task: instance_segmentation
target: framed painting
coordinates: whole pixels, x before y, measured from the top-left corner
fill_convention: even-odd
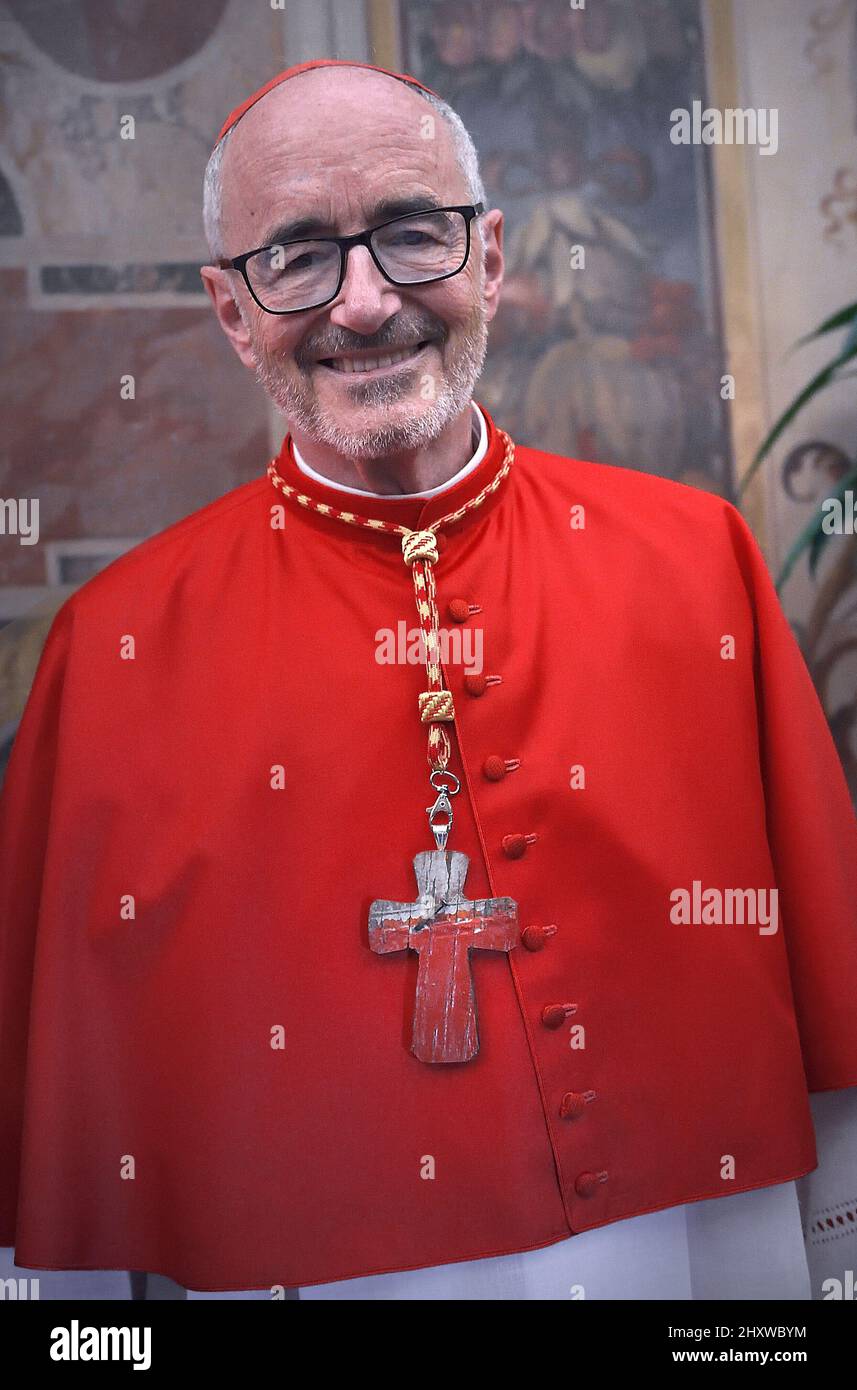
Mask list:
[[[604,0],[596,6],[575,7],[566,0],[369,0],[368,13],[374,55],[432,85],[459,112],[477,144],[489,202],[505,212],[506,278],[478,394],[516,438],[544,449],[648,471],[730,496],[760,436],[760,395],[745,285],[747,228],[738,162],[710,145],[672,143],[671,114],[699,102],[727,100],[735,85],[729,2],[718,4],[716,34],[707,0]],[[742,403],[737,411],[727,383],[738,366],[729,348],[732,315],[741,352]],[[729,217],[726,226],[718,211],[718,181],[729,181]]]

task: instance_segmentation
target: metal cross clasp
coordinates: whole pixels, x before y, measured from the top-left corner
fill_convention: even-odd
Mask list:
[[[435,769],[430,776],[431,785],[439,793],[432,807],[426,807],[430,826],[438,850],[444,851],[453,822],[453,808],[449,797],[458,793],[460,789],[460,782],[456,775],[443,769]],[[439,778],[449,778],[454,785],[439,785],[434,779]]]

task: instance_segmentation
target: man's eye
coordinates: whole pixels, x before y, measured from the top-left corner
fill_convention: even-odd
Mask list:
[[[408,229],[397,234],[396,239],[397,244],[404,245],[421,245],[434,239],[429,233],[421,230]]]
[[[286,271],[296,271],[310,269],[320,259],[316,253],[307,251],[289,258],[284,264],[282,268]]]
[[[302,273],[314,269],[322,259],[318,252],[310,249],[294,252],[281,247],[270,253],[269,257],[265,258],[265,268],[268,273],[273,276],[280,274],[284,275]]]
[[[386,243],[386,249],[393,253],[406,253],[435,254],[447,245],[447,240],[435,232],[424,230],[408,229],[396,233]]]

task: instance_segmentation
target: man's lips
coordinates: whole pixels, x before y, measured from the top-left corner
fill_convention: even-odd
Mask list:
[[[402,348],[368,351],[364,350],[348,354],[343,354],[333,357],[318,359],[316,365],[340,375],[357,375],[361,377],[372,377],[401,369],[412,363],[430,346],[434,343],[434,339],[426,339]]]

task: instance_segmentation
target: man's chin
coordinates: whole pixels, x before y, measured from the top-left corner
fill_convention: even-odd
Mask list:
[[[326,420],[332,427],[358,436],[385,426],[405,426],[431,414],[433,402],[421,397],[418,383],[408,391],[372,393],[368,396],[361,392],[354,395],[347,391],[343,393],[335,387],[332,391],[322,389],[316,392],[316,414]]]
[[[418,399],[407,403],[380,406],[375,409],[361,410],[358,420],[353,414],[347,415],[321,409],[316,421],[316,437],[343,455],[362,460],[381,459],[394,453],[425,446],[435,438],[439,430],[426,403]]]
[[[381,459],[393,453],[423,447],[432,442],[449,422],[449,405],[443,392],[429,401],[422,397],[417,381],[408,391],[373,391],[341,392],[336,384],[330,393],[325,388],[317,391],[311,420],[298,421],[310,435],[345,456],[362,460]]]
[[[271,366],[257,358],[257,377],[279,412],[284,416],[289,429],[298,430],[342,456],[368,461],[427,446],[436,440],[458,412],[465,407],[473,391],[464,389],[464,380],[454,389],[445,374],[434,379],[434,392],[428,400],[422,393],[426,374],[414,372],[407,381],[380,378],[359,385],[351,380],[352,374],[343,374],[346,383],[341,384],[330,369],[316,368],[300,386],[284,381]]]

